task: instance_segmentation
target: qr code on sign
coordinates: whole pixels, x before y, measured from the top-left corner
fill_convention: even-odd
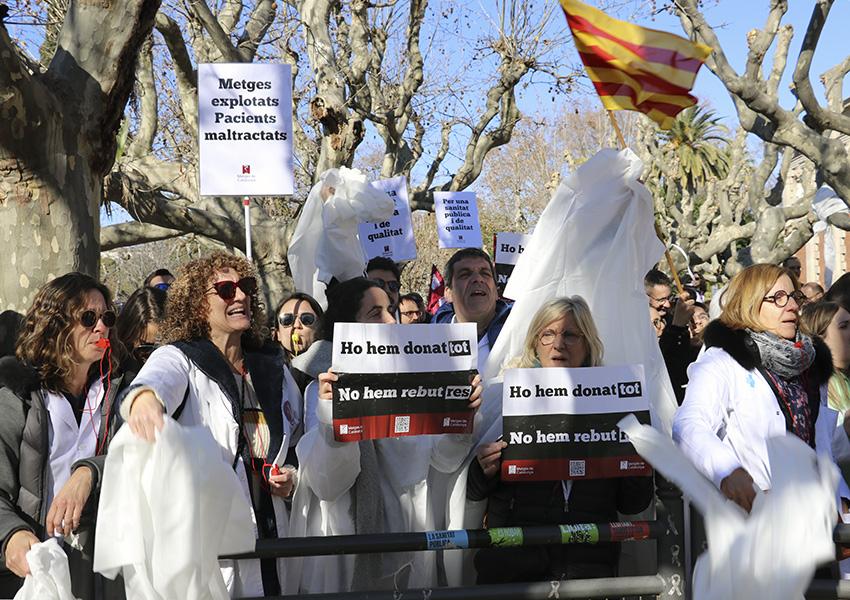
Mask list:
[[[570,476],[575,477],[581,477],[585,476],[585,460],[571,460],[569,463],[569,472]]]
[[[410,429],[410,416],[396,416],[394,423],[394,433],[409,433]]]

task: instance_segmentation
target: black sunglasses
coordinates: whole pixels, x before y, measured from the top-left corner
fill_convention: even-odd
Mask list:
[[[100,319],[105,327],[110,328],[114,326],[117,318],[115,312],[111,310],[107,310],[101,313],[98,313],[93,310],[86,310],[80,317],[80,323],[87,328],[93,328]]]
[[[314,325],[317,319],[316,315],[311,313],[303,313],[299,315],[296,315],[292,313],[286,313],[279,315],[278,322],[280,326],[287,327],[294,325],[296,318],[301,322],[303,326],[308,327]]]
[[[371,280],[379,285],[382,289],[387,290],[394,292],[398,292],[400,289],[400,282],[396,281],[386,281],[380,278],[376,278]]]
[[[133,354],[140,364],[144,364],[153,352],[155,350],[160,346],[156,344],[141,344],[132,350]]]
[[[214,290],[217,295],[225,301],[229,301],[235,298],[237,288],[241,290],[247,296],[253,296],[257,291],[257,283],[255,277],[245,277],[236,282],[229,280],[216,282],[206,291]]]

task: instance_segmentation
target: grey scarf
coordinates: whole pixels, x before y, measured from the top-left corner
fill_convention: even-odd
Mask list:
[[[787,380],[798,376],[813,364],[815,357],[815,351],[811,338],[798,332],[795,341],[782,338],[772,333],[747,330],[758,348],[762,364],[768,369],[780,377]]]
[[[373,534],[382,532],[383,506],[379,477],[379,467],[375,445],[373,440],[358,441],[360,449],[360,473],[355,481],[352,511],[355,525],[355,534]],[[373,589],[383,574],[383,555],[379,553],[355,554],[352,591],[363,591]]]

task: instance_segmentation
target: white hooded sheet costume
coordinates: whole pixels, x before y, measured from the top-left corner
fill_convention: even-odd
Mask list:
[[[326,309],[328,303],[325,294],[326,285],[334,278],[341,282],[354,277],[362,276],[367,262],[358,234],[359,223],[386,220],[393,214],[394,202],[387,193],[373,187],[359,170],[341,167],[323,172],[310,192],[303,208],[288,249],[287,256],[296,290],[310,294]]]

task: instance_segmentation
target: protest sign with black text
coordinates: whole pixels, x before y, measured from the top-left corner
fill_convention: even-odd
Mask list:
[[[512,272],[520,257],[532,236],[520,233],[512,232],[500,232],[495,234],[494,239],[494,259],[496,274],[496,282],[500,295],[504,292],[505,287]]]
[[[200,195],[231,196],[273,196],[294,194],[292,143],[292,95],[291,66],[286,64],[255,63],[251,64],[216,63],[198,65],[198,107]]]
[[[483,245],[475,193],[465,191],[463,192],[434,192],[434,207],[440,248],[463,248],[472,247],[479,248]]]
[[[413,232],[411,212],[408,199],[407,180],[403,175],[394,178],[372,182],[372,186],[387,193],[394,201],[394,209],[393,214],[387,221],[362,223],[359,226],[359,237],[367,260],[379,256],[391,259],[396,262],[415,259],[417,255]]]
[[[338,323],[334,327],[332,369],[340,376],[333,386],[333,418],[334,438],[339,441],[353,441],[413,435],[449,433],[468,433],[472,431],[474,411],[467,409],[473,387],[469,384],[477,365],[477,331],[474,323],[451,324],[409,325]]]
[[[502,479],[506,481],[534,481],[607,478],[651,474],[651,468],[636,452],[616,423],[626,415],[633,412],[641,423],[649,423],[649,406],[645,393],[643,365],[624,366],[581,368],[546,368],[510,369],[505,372],[503,394],[503,438],[509,444],[502,452]]]

